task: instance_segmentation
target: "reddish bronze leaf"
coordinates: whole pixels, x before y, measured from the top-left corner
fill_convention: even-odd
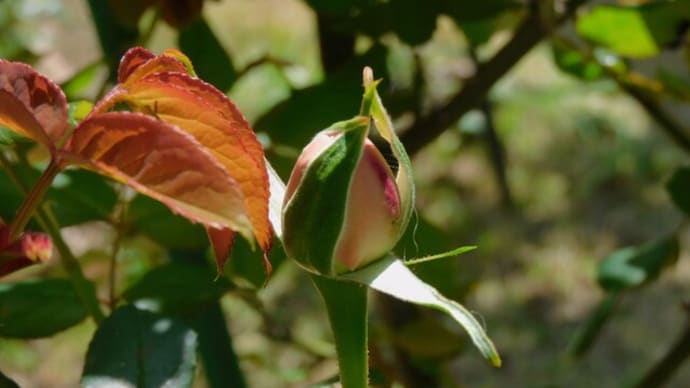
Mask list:
[[[234,240],[234,232],[231,230],[226,228],[222,229],[210,228],[207,227],[206,230],[213,249],[215,258],[216,258],[217,272],[220,274],[230,254]]]
[[[50,148],[62,139],[68,127],[68,109],[64,94],[57,85],[25,64],[0,60],[0,123],[14,131],[41,143]]]
[[[209,150],[241,187],[257,241],[264,250],[268,249],[272,237],[268,215],[268,200],[269,196],[268,179],[262,147],[246,120],[226,96],[212,86],[200,80],[181,73],[166,72],[153,74],[121,87],[127,90],[112,96],[112,102],[126,102],[134,110],[154,115],[164,121],[174,124],[192,135]]]
[[[150,74],[161,72],[175,72],[188,73],[186,65],[190,62],[184,63],[185,56],[177,50],[168,52],[167,54],[156,56],[145,48],[139,47],[135,47],[126,52],[121,61],[118,71],[118,81],[122,84],[127,84],[138,80]],[[172,53],[178,55],[169,55]]]
[[[94,115],[84,120],[73,133],[64,156],[67,160],[98,171],[115,179],[130,185],[138,191],[163,203],[174,211],[195,222],[199,222],[209,227],[234,229],[246,238],[252,238],[252,225],[248,218],[243,195],[239,186],[228,174],[223,166],[192,136],[173,125],[142,114],[126,112],[110,112]]]
[[[132,72],[145,63],[156,57],[152,52],[142,47],[133,47],[126,52],[121,59],[118,69],[118,82],[123,83],[132,73]]]
[[[53,143],[52,142],[34,116],[15,96],[4,90],[0,90],[0,124],[19,134],[51,148]]]

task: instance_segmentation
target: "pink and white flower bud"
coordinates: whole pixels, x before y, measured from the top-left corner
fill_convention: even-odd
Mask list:
[[[327,158],[322,157],[327,150],[334,152],[333,147],[345,147],[342,137],[345,136],[346,130],[329,129],[321,132],[306,146],[297,161],[287,185],[284,206],[284,228],[288,234],[291,229],[299,229],[311,223],[319,223],[325,227],[332,225],[339,225],[339,230],[332,249],[324,250],[332,253],[331,258],[317,258],[328,263],[323,266],[315,265],[308,257],[313,255],[317,248],[311,250],[311,245],[325,244],[319,238],[318,227],[309,229],[311,235],[303,237],[314,241],[301,241],[293,243],[294,238],[285,238],[285,248],[288,254],[310,270],[323,273],[325,267],[327,274],[340,273],[356,269],[384,256],[395,245],[402,234],[401,228],[403,227],[400,195],[393,172],[380,152],[370,140],[364,137],[357,145],[362,148],[354,151],[350,149],[343,151],[342,155],[350,155],[356,151],[358,156],[356,162],[349,164],[349,173],[342,174],[350,181],[343,185],[347,193],[343,196],[333,195],[333,202],[341,198],[345,201],[344,206],[339,203],[332,203],[332,213],[330,206],[321,212],[307,211],[288,213],[287,211],[296,192],[302,189],[305,174],[309,173],[317,175],[322,171],[325,173],[336,168],[348,156]],[[328,191],[304,189],[300,192],[301,200],[308,204],[313,191],[314,201],[322,200],[323,196],[328,195]],[[366,125],[364,134],[369,133]]]
[[[400,199],[394,176],[385,159],[370,140],[366,138],[361,158],[355,170],[350,190],[345,221],[340,240],[336,246],[335,257],[338,263],[344,264],[347,269],[351,270],[364,265],[382,256],[393,248],[400,236],[401,218]]]

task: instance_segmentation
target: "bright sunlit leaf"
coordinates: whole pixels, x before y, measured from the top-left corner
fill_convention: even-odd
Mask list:
[[[594,7],[589,11],[578,16],[576,26],[578,33],[585,38],[608,48],[621,55],[633,57],[648,57],[656,55],[667,45],[678,39],[682,30],[681,26],[690,14],[690,5],[683,1],[658,1],[638,6],[616,6],[605,4]]]
[[[125,102],[134,110],[154,115],[165,122],[173,124],[189,133],[211,153],[214,158],[220,162],[241,188],[250,219],[254,228],[254,234],[260,246],[265,250],[271,242],[271,230],[268,218],[268,178],[262,147],[248,123],[228,98],[212,86],[200,80],[181,73],[168,72],[153,74],[124,86],[121,93],[113,95],[110,103]]]
[[[243,195],[238,185],[206,149],[191,136],[175,126],[142,114],[125,112],[110,112],[91,116],[75,129],[67,148],[66,158],[132,186],[138,191],[160,201],[176,212],[191,220],[211,227],[232,229],[251,239],[252,227],[248,218]]]
[[[378,291],[407,302],[441,311],[453,319],[464,328],[483,357],[496,367],[500,367],[502,363],[501,359],[493,343],[486,333],[483,327],[469,310],[460,304],[441,295],[436,289],[419,279],[401,260],[392,257],[385,260],[381,260],[365,268],[339,277],[339,279],[352,281],[363,284]]]

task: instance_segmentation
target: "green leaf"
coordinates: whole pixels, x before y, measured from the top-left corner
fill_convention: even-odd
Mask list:
[[[113,188],[106,180],[91,172],[83,170],[66,170],[58,175],[46,195],[44,201],[53,205],[53,209],[61,226],[70,226],[88,221],[108,219],[116,202],[117,197]],[[5,171],[0,170],[0,217],[7,219],[12,219],[24,196],[10,178]],[[11,166],[18,175],[22,177],[25,183],[34,182],[38,179],[39,172],[31,168],[25,168],[18,165]]]
[[[206,307],[217,300],[224,294],[234,287],[225,277],[216,279],[216,273],[205,265],[189,264],[174,262],[156,268],[146,273],[143,278],[127,290],[122,296],[129,302],[145,305],[149,309],[167,313],[184,314],[192,313]]]
[[[512,0],[484,0],[480,2],[472,2],[452,0],[443,0],[446,5],[447,12],[450,16],[461,24],[464,22],[473,22],[491,19],[496,19],[498,16],[507,11],[521,8],[522,3]]]
[[[232,62],[227,53],[204,18],[199,18],[190,25],[180,32],[178,39],[179,47],[189,58],[194,65],[195,70],[199,77],[212,84],[217,88],[223,91],[227,91],[235,80],[236,76]]]
[[[676,169],[666,186],[668,192],[674,204],[688,216],[690,217],[690,167],[687,166]]]
[[[117,69],[121,55],[132,45],[138,36],[138,32],[136,26],[125,26],[116,19],[116,15],[111,7],[112,2],[100,0],[89,0],[88,3],[96,30],[101,48],[110,71],[110,77],[113,81],[117,75]]]
[[[242,388],[247,387],[240,365],[240,361],[234,349],[231,335],[222,309],[219,302],[215,302],[191,319],[190,325],[198,333],[199,351],[208,388],[221,388],[225,387]]]
[[[0,202],[0,218],[11,221],[22,202],[24,197],[10,177],[4,169],[0,168],[0,198],[3,198]]]
[[[5,127],[0,125],[0,146],[13,146],[17,142],[28,142],[29,139]]]
[[[358,0],[306,0],[307,4],[316,11],[325,13],[333,15],[346,15],[350,13],[353,8],[361,7],[366,1]]]
[[[250,283],[254,288],[258,289],[264,286],[268,280],[267,274],[263,262],[263,254],[262,250],[252,249],[249,243],[243,239],[236,239],[232,247],[231,258],[225,265],[223,273],[234,281],[241,279]],[[268,259],[274,271],[285,261],[286,257],[284,249],[280,245],[280,241],[276,239],[273,243],[271,249],[268,253]]]
[[[427,3],[423,6],[420,6],[418,0],[398,0],[389,2],[384,4],[388,6],[383,15],[377,10],[372,10],[370,18],[363,21],[367,26],[371,26],[382,32],[388,32],[379,30],[382,25],[381,19],[385,20],[387,16],[391,18],[389,29],[395,32],[402,40],[411,45],[418,45],[423,43],[430,39],[432,34],[436,28],[436,21],[442,9],[434,7],[434,2]]]
[[[85,100],[79,100],[68,103],[69,113],[68,122],[69,120],[70,127],[74,128],[84,119],[85,119],[92,110],[94,105],[90,102]]]
[[[597,63],[593,60],[584,56],[581,52],[572,49],[557,40],[553,40],[551,45],[553,58],[555,63],[559,69],[584,81],[591,81],[601,79],[604,75],[604,69]]]
[[[20,388],[19,385],[12,380],[0,371],[0,387],[3,388]]]
[[[335,339],[341,380],[342,388],[364,388],[368,386],[368,353],[367,344],[368,340],[367,327],[367,287],[348,281],[329,278],[318,275],[312,275],[312,279],[324,300]]]
[[[679,248],[677,237],[673,235],[638,247],[628,247],[616,251],[604,259],[601,263],[598,270],[598,281],[601,287],[610,292],[623,290],[643,285],[655,279],[665,267],[675,262],[678,258]]]
[[[84,170],[68,170],[61,173],[47,193],[46,200],[51,203],[61,226],[68,226],[94,220],[105,220],[109,218],[117,201],[117,195],[112,185],[103,178],[92,172]]]
[[[607,5],[599,5],[578,17],[576,24],[577,31],[584,37],[596,43],[603,45],[624,56],[637,57],[649,57],[658,54],[665,45],[671,44],[679,39],[680,25],[690,14],[690,4],[685,1],[658,1],[635,7],[627,7]]]
[[[484,329],[471,312],[458,303],[446,298],[435,289],[421,280],[400,260],[391,257],[387,259],[381,260],[363,269],[338,277],[344,280],[348,280],[367,285],[371,288],[404,301],[438,310],[448,315],[464,328],[480,352],[493,366],[500,367],[502,362],[498,353],[493,343],[486,334]]]
[[[273,143],[285,146],[290,146],[301,150],[317,132],[346,117],[351,117],[358,112],[358,102],[361,97],[361,70],[364,66],[369,65],[375,68],[385,68],[385,59],[386,51],[382,46],[376,45],[364,55],[358,57],[341,67],[338,71],[331,74],[320,84],[293,92],[292,96],[259,120],[254,127],[257,132],[265,132],[269,134]]]
[[[73,326],[82,321],[87,314],[80,300],[69,281],[61,279],[45,279],[11,283],[0,284],[0,330],[0,336],[14,338],[36,338],[47,337]]]
[[[675,97],[683,101],[690,101],[690,79],[687,74],[682,74],[674,72],[673,71],[661,68],[657,71],[656,78],[657,80],[662,83],[663,87]]]
[[[185,325],[170,317],[146,311],[139,310],[132,306],[128,305],[119,308],[103,322],[96,332],[88,348],[81,384],[84,388],[129,387],[191,387],[193,381],[196,362],[197,335]]]
[[[478,20],[460,21],[459,26],[469,43],[475,47],[487,43],[493,34],[498,28],[498,21],[495,19],[486,19],[484,20]]]
[[[139,194],[130,204],[128,216],[132,227],[137,232],[142,233],[159,243],[171,249],[182,249],[191,250],[206,247],[208,246],[208,239],[204,230],[200,225],[194,224],[182,217],[174,214],[164,205],[148,197]]]

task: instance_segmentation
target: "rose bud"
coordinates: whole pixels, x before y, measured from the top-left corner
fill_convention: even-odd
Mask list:
[[[52,253],[52,242],[49,236],[45,234],[36,232],[28,231],[24,233],[16,240],[10,242],[6,226],[0,224],[0,276],[3,276],[28,266],[45,262],[49,259]]]
[[[296,163],[287,185],[283,207],[283,243],[287,254],[308,270],[325,275],[331,275],[354,270],[384,256],[397,243],[406,226],[411,205],[410,201],[402,201],[395,175],[381,153],[367,137],[371,123],[369,117],[359,116],[351,120],[337,123],[317,134],[305,148]]]

